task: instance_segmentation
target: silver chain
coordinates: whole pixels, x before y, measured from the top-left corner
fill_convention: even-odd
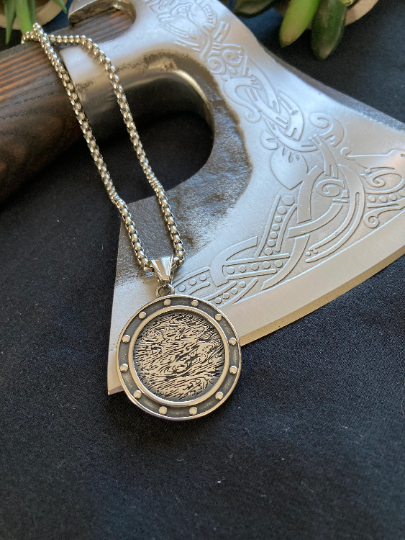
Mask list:
[[[65,88],[91,154],[100,174],[110,199],[119,211],[126,229],[137,261],[145,272],[154,272],[150,261],[146,256],[132,217],[127,205],[118,195],[100,151],[72,79],[54,48],[51,44],[68,45],[78,45],[93,56],[103,67],[108,75],[131,141],[146,178],[154,190],[174,247],[173,270],[185,262],[185,252],[163,187],[157,179],[150,166],[139,137],[126,97],[115,68],[109,59],[92,40],[84,35],[66,36],[56,36],[52,34],[46,34],[40,25],[35,23],[32,31],[25,33],[22,37],[22,43],[29,41],[35,41],[39,42],[62,82]]]

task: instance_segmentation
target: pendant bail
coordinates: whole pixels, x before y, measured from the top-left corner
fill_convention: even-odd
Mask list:
[[[161,285],[165,285],[169,284],[172,280],[173,274],[173,256],[166,257],[162,257],[157,259],[151,259],[150,262],[154,270],[154,273],[158,280]]]
[[[173,294],[174,289],[171,283],[173,275],[173,256],[168,257],[163,257],[156,259],[151,259],[150,262],[153,269],[155,275],[159,282],[159,285],[156,290],[156,297],[164,296],[169,294]]]

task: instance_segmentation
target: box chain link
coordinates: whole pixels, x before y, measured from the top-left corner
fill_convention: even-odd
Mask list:
[[[56,36],[52,34],[47,35],[39,24],[35,23],[32,31],[25,33],[22,38],[22,43],[29,41],[38,41],[61,80],[65,88],[91,154],[100,174],[109,197],[120,213],[127,232],[137,261],[144,272],[154,272],[150,261],[145,254],[143,247],[127,204],[119,197],[93,134],[83,107],[70,75],[52,45],[78,45],[96,59],[102,66],[108,75],[124,121],[139,162],[148,181],[154,191],[161,209],[174,248],[173,271],[185,262],[185,253],[172,212],[163,187],[157,179],[150,166],[138,134],[126,97],[115,68],[97,44],[84,35],[66,36]]]

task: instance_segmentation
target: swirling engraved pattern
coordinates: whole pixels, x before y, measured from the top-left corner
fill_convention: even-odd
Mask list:
[[[134,361],[137,373],[141,381],[151,392],[160,397],[175,400],[180,400],[198,395],[218,380],[223,369],[225,358],[224,346],[221,338],[215,327],[204,318],[193,313],[180,311],[161,315],[149,322],[141,332],[136,342],[134,350]]]
[[[228,22],[220,20],[213,0],[143,0],[157,16],[162,27],[176,36],[176,44],[197,55],[211,73],[215,75],[227,99],[239,110],[241,118],[257,127],[257,140],[264,150],[263,159],[268,159],[269,181],[277,179],[279,186],[277,197],[269,208],[265,227],[221,252],[212,260],[210,265],[182,278],[175,286],[178,293],[191,294],[201,291],[201,297],[219,307],[239,301],[276,286],[332,256],[356,240],[359,233],[364,236],[405,210],[405,150],[396,148],[385,154],[356,154],[343,125],[337,119],[322,111],[301,109],[300,105],[273,84],[271,73],[260,68],[242,46],[230,41],[231,27]]]

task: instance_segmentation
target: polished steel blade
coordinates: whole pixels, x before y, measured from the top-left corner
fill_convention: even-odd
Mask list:
[[[163,81],[167,88],[168,101],[179,108],[176,96],[187,96],[187,102],[204,115],[213,127],[215,141],[210,158],[198,174],[167,193],[189,256],[175,278],[176,292],[209,300],[230,318],[245,344],[279,328],[316,309],[369,277],[405,252],[405,133],[403,125],[306,77],[280,62],[260,45],[247,28],[216,0],[135,0],[136,19],[130,31],[102,47],[118,68],[129,98],[149,85],[150,97]],[[111,331],[107,390],[112,393],[120,390],[115,364],[116,343],[122,327],[134,312],[153,298],[156,281],[139,273],[125,233],[121,228]],[[79,50],[64,50],[63,57],[85,103],[87,113],[101,132],[113,100],[104,74]],[[157,258],[171,253],[171,247],[158,218],[159,210],[154,199],[132,204],[133,215],[149,256]]]

